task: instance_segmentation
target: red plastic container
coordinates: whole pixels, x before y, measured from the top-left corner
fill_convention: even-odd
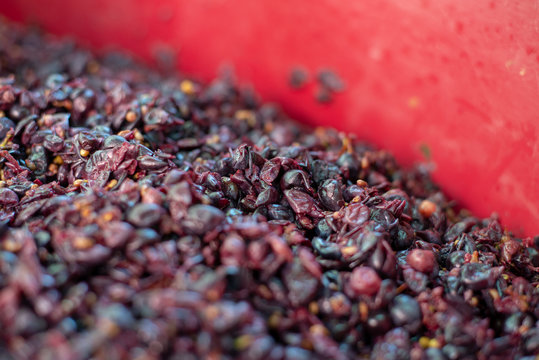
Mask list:
[[[36,23],[55,34],[72,35],[82,44],[97,49],[105,49],[113,45],[152,62],[158,52],[175,56],[175,65],[183,72],[204,80],[213,78],[223,65],[231,66],[241,83],[250,83],[264,99],[281,103],[287,112],[298,119],[316,125],[328,125],[356,133],[359,137],[392,151],[403,164],[426,160],[420,149],[428,149],[435,168],[433,176],[449,195],[481,217],[497,212],[506,226],[518,234],[532,235],[539,232],[539,169],[537,158],[539,150],[539,8],[535,0],[504,1],[486,0],[463,1],[447,0],[310,1],[300,0],[277,1],[273,0],[77,0],[3,0],[0,5],[0,12],[14,20]],[[331,104],[319,104],[314,99],[316,88],[315,73],[322,68],[331,68],[346,82],[346,91],[336,95]],[[293,90],[287,85],[290,72],[298,64],[310,72],[311,80],[303,90]]]

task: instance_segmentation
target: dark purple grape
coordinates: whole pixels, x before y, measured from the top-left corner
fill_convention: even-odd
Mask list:
[[[426,230],[424,231],[415,231],[416,236],[417,236],[427,242],[439,245],[443,245],[439,234],[435,231],[430,230]]]
[[[384,334],[392,328],[392,323],[391,319],[387,313],[383,312],[375,312],[370,314],[366,322],[366,327],[369,332],[374,336]]]
[[[496,281],[503,270],[503,267],[496,267],[492,268],[486,264],[476,263],[467,263],[462,266],[460,274],[461,280],[466,286],[474,290],[478,290],[493,287]]]
[[[329,69],[324,69],[319,71],[317,75],[317,79],[321,85],[331,91],[335,92],[339,92],[344,90],[345,86],[343,80],[333,71]]]
[[[426,290],[428,284],[428,280],[429,280],[428,276],[421,272],[409,268],[403,270],[402,274],[405,282],[407,286],[414,294],[418,294]]]
[[[374,269],[384,275],[390,278],[394,278],[396,271],[396,257],[389,244],[384,240],[378,241],[374,250],[368,259],[367,264]]]
[[[15,130],[15,124],[13,121],[6,117],[0,117],[0,139],[3,140],[11,129]]]
[[[214,229],[224,221],[225,216],[222,211],[212,206],[200,204],[189,207],[186,218],[183,221],[183,225],[187,232],[198,235],[202,235],[207,232]]]
[[[397,232],[393,237],[392,246],[397,250],[401,250],[409,248],[413,244],[415,237],[415,233],[411,226],[407,223],[399,224]]]
[[[137,158],[138,164],[139,167],[143,170],[160,170],[168,166],[167,162],[154,156],[148,155],[144,155]]]
[[[256,206],[263,206],[271,204],[277,201],[279,197],[279,193],[278,192],[275,188],[271,187],[270,187],[260,192],[256,200]]]
[[[16,205],[19,201],[17,194],[13,191],[7,188],[0,188],[0,205],[4,207],[10,207]]]
[[[444,236],[444,241],[447,242],[452,242],[456,240],[458,236],[459,236],[465,232],[469,231],[476,223],[475,219],[468,218],[451,226],[447,231]]]
[[[327,259],[338,260],[342,259],[342,255],[340,247],[336,243],[329,242],[320,237],[314,237],[312,241],[312,246],[321,257]]]
[[[144,124],[151,129],[157,127],[175,124],[180,124],[184,122],[180,119],[176,118],[166,111],[160,108],[156,108],[149,111],[143,118]]]
[[[222,184],[222,189],[226,197],[232,200],[237,200],[240,194],[240,191],[237,185],[228,178],[224,177],[222,179],[223,186]]]
[[[350,287],[356,294],[361,295],[374,295],[380,290],[381,280],[377,273],[371,268],[364,266],[362,266],[354,269],[350,277]]]
[[[43,146],[48,150],[52,152],[57,152],[61,151],[64,147],[64,140],[58,136],[54,135],[48,135],[45,139]]]
[[[539,330],[536,326],[528,331],[524,334],[523,335],[523,341],[524,345],[523,346],[526,353],[531,355],[536,354],[539,352]]]
[[[107,137],[106,137],[103,144],[103,147],[107,149],[114,148],[121,146],[122,144],[126,142],[126,139],[120,136],[116,135],[111,135]]]
[[[100,145],[101,141],[93,134],[89,132],[79,132],[75,139],[76,140],[80,148],[85,150],[92,151],[97,149]]]
[[[428,250],[412,249],[407,256],[407,261],[410,266],[416,270],[425,273],[429,274],[433,271],[436,264],[435,256],[433,252]]]
[[[397,227],[398,221],[390,211],[383,209],[375,208],[370,214],[370,218],[375,224],[374,230],[379,231],[384,231],[391,232]]]
[[[234,266],[240,266],[244,261],[246,254],[246,246],[244,240],[239,236],[235,234],[231,234],[226,237],[220,249],[220,254],[221,260],[225,265]]]
[[[338,211],[344,204],[344,202],[341,187],[342,186],[340,182],[336,180],[328,179],[321,184],[318,190],[318,194],[321,202],[324,206],[330,210],[334,211]]]
[[[315,228],[315,232],[316,236],[323,238],[328,238],[333,232],[333,230],[326,219],[321,219],[317,224]]]
[[[309,360],[313,359],[313,357],[312,353],[306,350],[299,347],[289,346],[285,348],[285,355],[284,359],[287,360]]]
[[[289,190],[285,190],[284,193],[285,197],[290,205],[291,209],[297,214],[305,214],[309,213],[313,209],[314,203],[314,199],[306,193],[300,190],[296,189],[291,189]]]
[[[233,168],[237,170],[240,169],[245,169],[249,166],[249,162],[250,152],[249,147],[245,145],[241,145],[238,149],[235,150],[232,159],[232,164]]]
[[[296,67],[290,72],[289,83],[292,88],[299,89],[303,87],[307,81],[308,77],[308,73],[305,69]]]
[[[281,189],[289,189],[295,187],[309,189],[309,182],[308,175],[302,170],[298,170],[294,169],[289,171],[284,174],[281,180]]]
[[[159,205],[155,204],[138,204],[129,211],[127,218],[129,222],[136,226],[141,227],[150,227],[156,224],[160,219],[163,213],[163,209]]]
[[[124,246],[131,238],[133,234],[133,230],[132,226],[125,222],[115,221],[111,221],[103,225],[103,230],[102,235],[104,239],[105,244],[111,248],[115,249]]]
[[[405,360],[410,359],[410,340],[408,332],[401,328],[395,328],[387,333],[374,347],[371,357],[373,359],[384,359]]]
[[[403,328],[412,333],[416,333],[421,327],[421,319],[422,315],[420,307],[417,301],[412,297],[404,294],[400,294],[395,297],[389,309],[392,321],[397,326],[403,327]]]
[[[271,160],[266,162],[263,166],[260,173],[260,177],[266,184],[271,185],[272,185],[273,181],[278,177],[281,167],[281,162],[277,159],[273,159]]]
[[[299,261],[294,261],[287,266],[283,271],[283,281],[288,290],[288,299],[293,307],[297,307],[305,304],[313,298],[319,286],[319,280],[309,273],[302,265]]]
[[[518,333],[522,329],[530,329],[534,326],[532,317],[530,315],[520,312],[512,314],[505,320],[504,325],[504,332],[508,334],[514,334]]]
[[[446,360],[446,358],[443,353],[441,349],[430,347],[425,350],[425,355],[427,359],[432,360]]]
[[[340,172],[339,167],[333,164],[326,162],[322,160],[315,160],[312,165],[312,174],[313,180],[316,184],[320,184],[326,180],[336,177]]]
[[[279,204],[272,204],[267,207],[267,209],[268,215],[270,220],[284,220],[293,221],[294,219],[294,215],[293,211],[289,208]]]
[[[347,187],[346,187],[344,191],[343,192],[343,197],[346,202],[350,202],[354,199],[364,200],[366,197],[366,193],[364,188],[357,185],[352,185]]]
[[[351,226],[359,226],[365,223],[369,218],[369,212],[370,212],[368,207],[360,203],[354,203],[344,208],[344,213],[343,215],[342,222]]]
[[[337,165],[341,167],[344,172],[346,178],[350,179],[352,181],[356,180],[359,172],[360,166],[359,162],[355,155],[348,153],[343,153],[337,161]]]

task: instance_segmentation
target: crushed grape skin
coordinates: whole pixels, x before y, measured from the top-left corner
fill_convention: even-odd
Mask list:
[[[361,357],[403,359],[486,359],[531,358],[539,352],[539,240],[520,239],[503,230],[496,218],[478,219],[456,211],[421,168],[410,170],[400,168],[391,155],[330,129],[308,129],[292,121],[274,107],[259,103],[254,95],[221,78],[205,85],[179,76],[164,76],[114,54],[100,58],[71,44],[0,22],[0,308],[0,353],[10,358],[106,359],[153,358],[188,359],[352,359]],[[326,73],[324,80],[335,92],[343,87]]]

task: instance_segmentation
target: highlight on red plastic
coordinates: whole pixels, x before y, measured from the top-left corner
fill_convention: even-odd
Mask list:
[[[401,163],[408,164],[423,160],[426,152],[435,165],[434,178],[450,196],[479,216],[488,216],[494,211],[500,215],[503,224],[518,234],[532,235],[539,232],[539,140],[539,23],[535,0],[504,1],[486,0],[463,1],[443,0],[316,1],[294,0],[283,1],[265,0],[250,1],[234,0],[75,0],[9,0],[0,7],[0,12],[14,20],[36,23],[52,33],[73,36],[83,45],[100,50],[114,45],[151,62],[158,53],[171,55],[178,70],[206,81],[215,76],[224,64],[231,67],[240,82],[252,84],[264,100],[279,102],[294,118],[315,125],[328,125],[356,133],[361,138],[392,151]],[[314,101],[317,90],[316,73],[325,67],[334,70],[346,83],[346,90],[335,95],[332,102],[325,104]],[[304,88],[295,91],[288,85],[290,71],[298,65],[307,70],[310,80]]]

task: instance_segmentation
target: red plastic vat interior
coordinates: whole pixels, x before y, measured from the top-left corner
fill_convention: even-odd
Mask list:
[[[279,102],[294,118],[317,125],[328,125],[356,133],[359,137],[392,151],[403,165],[424,160],[420,148],[428,148],[436,166],[433,176],[447,193],[479,216],[487,216],[497,211],[505,226],[519,234],[532,235],[539,232],[539,169],[535,155],[539,152],[539,9],[535,0],[504,1],[486,0],[463,1],[445,0],[313,1],[297,0],[280,1],[268,0],[247,1],[235,0],[80,0],[76,1],[56,0],[9,0],[1,5],[0,11],[13,20],[34,22],[54,34],[73,35],[80,43],[98,50],[114,45],[151,62],[159,50],[176,53],[176,66],[185,73],[207,81],[215,76],[224,64],[231,66],[241,83],[251,83],[264,100]],[[336,95],[332,104],[319,104],[314,99],[316,84],[313,79],[303,90],[291,90],[287,80],[291,69],[299,64],[314,77],[319,68],[331,68],[347,83],[346,91]]]

